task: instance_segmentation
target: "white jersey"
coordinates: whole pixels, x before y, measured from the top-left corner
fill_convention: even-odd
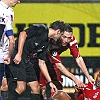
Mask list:
[[[8,52],[9,40],[5,33],[6,33],[7,30],[12,30],[12,23],[14,19],[14,13],[13,9],[12,9],[5,4],[1,1],[0,2],[0,24],[6,25],[5,26],[5,27],[0,43],[0,63],[3,63],[4,62],[4,58],[7,56]]]

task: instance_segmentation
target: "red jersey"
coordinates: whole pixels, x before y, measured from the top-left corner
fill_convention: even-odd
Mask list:
[[[82,94],[79,95],[78,100],[100,100],[100,88],[97,88],[95,84],[91,84],[90,83],[86,84],[86,87],[82,90]]]
[[[59,39],[57,42],[52,39],[49,40],[49,44],[47,52],[51,63],[53,63],[54,66],[53,66],[55,70],[57,77],[58,80],[62,82],[63,80],[61,77],[61,73],[57,67],[56,67],[55,63],[61,63],[62,62],[60,56],[59,56],[62,52],[67,50],[69,47],[70,51],[70,54],[74,57],[76,58],[80,56],[78,48],[78,44],[74,36],[73,35],[70,41],[71,42],[66,45],[67,46],[62,46],[61,42]],[[46,80],[42,74],[40,74],[40,81],[41,85],[43,85],[47,84]]]
[[[52,60],[52,62],[57,63],[61,63],[61,60],[59,55],[63,52],[67,50],[69,47],[70,51],[70,54],[74,57],[76,58],[80,56],[80,54],[78,48],[78,44],[76,39],[73,35],[70,41],[71,42],[66,45],[67,46],[62,46],[59,40],[56,42],[52,39],[50,39],[49,44],[48,53],[49,51],[49,56],[51,56]]]

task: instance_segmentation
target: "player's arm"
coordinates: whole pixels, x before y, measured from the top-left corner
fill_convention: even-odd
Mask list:
[[[82,81],[78,80],[72,73],[70,73],[62,63],[56,63],[57,68],[67,77],[74,81],[77,86],[80,87],[84,87],[85,85]]]
[[[56,65],[56,66],[65,76],[70,78],[71,79],[75,82],[75,85],[76,83],[78,87],[84,87],[85,85],[82,81],[78,80],[73,74],[69,72],[63,64],[62,65],[61,59],[58,53],[57,52],[53,52],[55,53],[51,53],[53,54],[48,56],[51,56],[51,58]]]
[[[15,57],[14,60],[15,63],[18,64],[20,63],[22,54],[25,41],[27,37],[27,35],[25,31],[21,31],[23,32],[20,32],[18,40],[18,52]]]
[[[6,33],[5,33],[9,40],[8,55],[4,60],[4,63],[7,64],[11,63],[10,62],[10,59],[13,51],[15,42],[14,37],[13,30],[11,29],[12,30],[7,30]]]
[[[52,82],[50,76],[48,72],[47,67],[44,60],[39,59],[39,66],[43,74],[49,83],[50,87],[51,87],[52,91],[57,93],[57,91],[58,91],[56,87]]]
[[[15,42],[14,37],[15,36],[10,36],[8,37],[9,39],[9,46],[8,50],[9,50],[8,56],[11,57],[14,47]]]
[[[94,79],[91,78],[87,70],[85,63],[83,59],[80,55],[78,47],[78,44],[76,40],[75,44],[73,41],[73,44],[69,46],[69,47],[71,54],[75,59],[77,64],[85,75],[90,83],[94,82]],[[70,44],[71,44],[71,43],[70,42]]]
[[[46,78],[49,83],[51,80],[50,76],[49,75],[47,67],[44,60],[39,59],[39,66],[42,72]]]
[[[75,57],[77,64],[85,75],[90,83],[91,83],[92,85],[95,80],[91,78],[88,72],[84,61],[82,57],[81,56],[76,58]]]

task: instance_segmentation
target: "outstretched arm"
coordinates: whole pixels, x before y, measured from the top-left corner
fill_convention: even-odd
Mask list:
[[[62,63],[56,63],[57,68],[65,75],[74,81],[77,86],[80,87],[84,87],[85,85],[82,81],[78,80],[73,74],[68,71]]]
[[[91,78],[88,72],[84,61],[82,57],[80,57],[82,56],[78,57],[77,56],[76,61],[78,65],[85,75],[90,83],[93,84],[95,80]]]

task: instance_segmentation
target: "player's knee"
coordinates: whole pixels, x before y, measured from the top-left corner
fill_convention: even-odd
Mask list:
[[[60,96],[62,96],[66,95],[65,92],[61,91],[60,92]]]
[[[38,87],[34,87],[32,90],[32,92],[38,94],[36,93],[40,93],[40,86],[36,86]]]
[[[26,90],[26,86],[22,85],[24,86],[20,85],[22,86],[18,86],[16,89],[16,90],[18,93],[19,94],[20,94]]]
[[[40,94],[40,86],[38,81],[32,81],[34,82],[29,82],[28,85],[30,86],[31,90],[32,93],[35,94]]]
[[[1,90],[4,91],[8,91],[8,85],[7,84],[2,86],[1,85]]]

